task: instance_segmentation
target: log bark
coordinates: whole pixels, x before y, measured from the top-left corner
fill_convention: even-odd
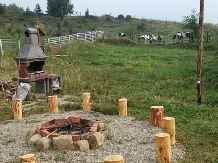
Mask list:
[[[90,111],[91,109],[91,104],[90,97],[90,93],[84,93],[82,94],[83,104],[83,110],[86,111]]]
[[[48,106],[49,112],[58,112],[58,100],[57,95],[52,95],[54,96],[48,96]]]
[[[104,158],[104,163],[124,163],[124,159],[123,156],[117,155],[109,155]]]
[[[164,120],[164,132],[170,134],[170,137],[171,145],[174,146],[176,142],[175,139],[175,118],[171,117],[167,117],[163,118]]]
[[[126,98],[122,98],[118,100],[118,106],[119,112],[119,116],[127,116],[127,99]]]
[[[156,149],[157,159],[158,163],[172,163],[172,155],[170,141],[170,135],[166,133],[158,133],[160,134],[156,134]]]
[[[34,154],[26,154],[20,157],[20,163],[36,163],[36,161],[37,163],[36,158]]]
[[[150,108],[151,112],[151,124],[159,128],[163,128],[164,126],[163,118],[164,116],[164,107],[162,106],[153,106]]]
[[[14,119],[22,119],[22,100],[18,99],[16,99],[12,101],[12,109],[14,117]]]

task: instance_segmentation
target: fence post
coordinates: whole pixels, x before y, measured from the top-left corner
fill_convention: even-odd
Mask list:
[[[0,49],[1,55],[3,55],[3,51],[2,44],[2,40],[0,38]]]
[[[70,35],[68,35],[68,41],[70,44]]]
[[[17,42],[18,46],[19,51],[20,49],[20,40],[18,40]]]
[[[86,33],[84,33],[84,40],[86,43]]]
[[[59,36],[58,39],[59,48],[61,48],[61,38]]]

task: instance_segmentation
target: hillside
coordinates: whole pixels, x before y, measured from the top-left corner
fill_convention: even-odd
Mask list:
[[[91,30],[101,30],[105,32],[105,37],[117,37],[119,32],[124,32],[130,35],[135,35],[136,37],[141,35],[148,34],[161,35],[167,40],[171,40],[173,35],[174,34],[179,31],[187,31],[183,27],[183,22],[176,22],[164,21],[148,19],[124,18],[120,18],[114,17],[108,15],[104,15],[100,17],[93,16],[89,18],[85,18],[84,16],[68,16],[61,20],[58,18],[47,15],[38,15],[34,13],[25,13],[21,14],[13,13],[8,13],[0,16],[0,26],[1,24],[0,33],[1,31],[0,38],[6,38],[15,37],[21,39],[23,37],[22,33],[22,29],[26,27],[34,27],[38,26],[49,36],[56,36],[67,35],[79,32],[83,32]],[[205,24],[204,32],[214,33],[218,33],[218,30],[216,26],[212,24]]]

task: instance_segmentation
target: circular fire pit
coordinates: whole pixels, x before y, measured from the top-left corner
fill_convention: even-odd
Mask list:
[[[53,137],[57,137],[61,135],[72,135],[73,142],[74,141],[85,140],[87,136],[97,131],[98,126],[98,122],[96,121],[89,120],[80,118],[81,117],[66,117],[68,118],[56,119],[52,119],[44,122],[37,125],[37,133],[41,135],[43,137],[49,137],[51,140]]]

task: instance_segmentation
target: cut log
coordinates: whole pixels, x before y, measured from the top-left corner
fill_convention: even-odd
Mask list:
[[[158,133],[160,134],[156,134],[156,151],[158,163],[172,163],[172,155],[170,141],[170,135],[166,133]]]
[[[126,98],[122,98],[118,100],[118,106],[119,112],[119,116],[127,116],[127,99]]]
[[[91,104],[90,97],[90,93],[84,93],[82,94],[83,104],[83,110],[86,111],[90,111],[91,109]]]
[[[175,118],[171,117],[167,117],[163,118],[164,120],[164,132],[170,134],[171,145],[175,145],[175,141],[176,143],[175,138]]]
[[[162,106],[153,106],[150,108],[151,112],[151,124],[159,128],[163,128],[164,127],[164,123],[163,119],[164,115],[164,107]]]
[[[104,163],[124,163],[124,160],[123,156],[119,155],[109,155],[104,158]]]
[[[14,119],[22,119],[22,100],[18,99],[16,99],[12,101],[12,109],[14,117]]]
[[[20,163],[36,163],[36,161],[37,163],[36,158],[34,154],[26,154],[20,157]]]
[[[52,95],[54,96],[48,96],[48,106],[49,112],[58,112],[58,100],[57,95]]]

